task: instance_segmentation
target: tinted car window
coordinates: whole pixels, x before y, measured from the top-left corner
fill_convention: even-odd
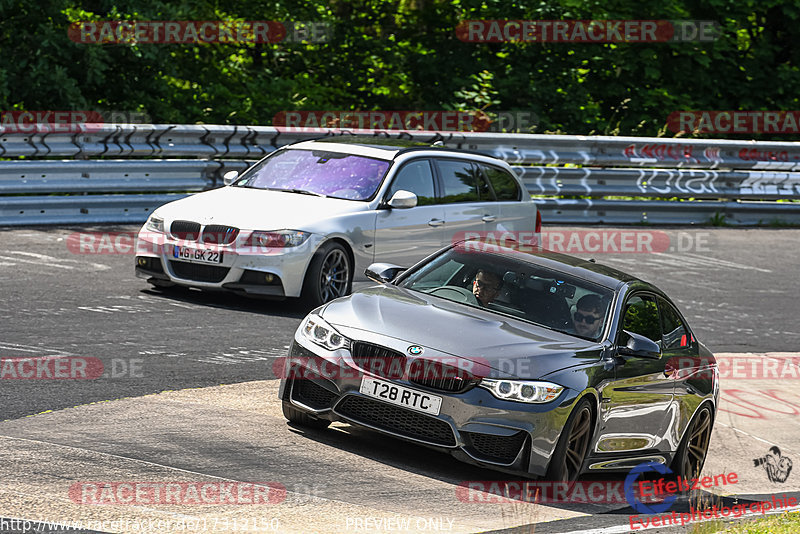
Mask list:
[[[355,200],[367,200],[373,196],[384,177],[390,165],[388,161],[355,155],[313,150],[290,149],[280,151],[252,167],[233,186],[261,189],[306,191],[336,198]]]
[[[432,204],[436,202],[434,190],[433,174],[428,160],[422,160],[408,163],[401,168],[392,183],[387,193],[386,199],[389,200],[396,191],[401,190],[409,191],[417,195],[418,201],[418,205]]]
[[[474,166],[478,182],[479,195],[480,201],[496,201],[495,196],[490,185],[489,184],[485,175],[481,172],[477,166]]]
[[[442,202],[447,203],[470,202],[476,202],[480,200],[478,189],[478,174],[475,167],[469,162],[450,160],[437,160],[437,166],[439,171],[443,189],[442,196]]]
[[[661,332],[658,308],[654,299],[648,296],[634,296],[627,302],[623,320],[623,329],[646,337],[656,343],[661,344]]]
[[[611,291],[587,281],[520,260],[490,253],[477,251],[465,243],[452,248],[409,274],[397,284],[402,287],[499,314],[507,315],[571,335],[575,335],[568,303],[578,295],[596,295],[601,304],[599,326],[593,335],[581,336],[596,340],[601,336],[610,317],[608,304],[612,296]],[[490,302],[482,303],[475,298],[476,279],[479,271],[500,282],[495,296]]]
[[[661,310],[661,314],[663,327],[663,349],[678,349],[690,346],[688,333],[676,310],[663,299],[659,299],[659,306]]]
[[[519,199],[519,190],[516,180],[507,171],[487,165],[481,164],[481,167],[488,178],[493,188],[498,201],[510,201]]]

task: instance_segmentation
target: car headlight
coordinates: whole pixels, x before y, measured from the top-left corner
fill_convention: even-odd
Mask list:
[[[311,234],[307,232],[292,230],[280,230],[278,231],[253,231],[245,243],[245,246],[252,246],[268,248],[276,248],[295,247],[300,245],[306,241]]]
[[[338,332],[318,315],[314,314],[309,314],[301,325],[300,330],[302,335],[310,341],[329,350],[335,350],[341,348],[350,348],[350,340]]]
[[[478,386],[487,389],[498,399],[518,402],[531,403],[544,403],[549,402],[557,398],[564,389],[563,387],[549,382],[494,379],[483,378]]]
[[[145,228],[150,231],[162,233],[164,232],[164,219],[156,216],[152,214],[147,220],[146,225],[145,223]]]

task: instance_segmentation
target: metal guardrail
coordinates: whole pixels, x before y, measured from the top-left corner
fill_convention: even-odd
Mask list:
[[[612,196],[695,198],[702,199],[800,199],[800,172],[711,170],[695,169],[649,169],[584,167],[578,168],[528,166],[514,166],[532,195],[605,197]]]
[[[747,226],[758,225],[785,224],[800,225],[800,203],[747,202],[717,201],[691,202],[679,202],[656,200],[629,200],[625,201],[582,199],[539,199],[537,203],[543,218],[549,224],[637,224],[670,225],[707,224],[713,219],[726,224]]]
[[[218,162],[197,160],[92,160],[88,161],[74,160],[24,160],[20,161],[0,161],[0,194],[26,194],[118,192],[201,191],[214,185],[210,178],[215,170],[221,166]]]
[[[4,197],[0,202],[0,224],[8,225],[19,224],[33,225],[54,224],[108,223],[143,223],[154,208],[164,204],[187,196],[187,194],[164,194],[158,195],[142,194],[137,195],[33,196]]]
[[[283,145],[306,139],[355,133],[386,138],[400,138],[429,143],[441,141],[445,146],[478,151],[506,160],[514,166],[532,195],[552,197],[585,197],[538,199],[545,221],[563,223],[602,223],[702,224],[714,217],[733,224],[800,223],[797,204],[774,200],[800,200],[800,143],[593,136],[571,136],[454,132],[328,130],[253,126],[187,125],[80,125],[65,134],[41,124],[26,133],[0,133],[0,158],[25,158],[0,162],[0,225],[120,222],[141,222],[156,206],[179,195],[220,186],[222,174],[232,169],[242,171],[253,161]],[[642,198],[674,198],[688,201],[638,200],[610,200],[615,196]]]

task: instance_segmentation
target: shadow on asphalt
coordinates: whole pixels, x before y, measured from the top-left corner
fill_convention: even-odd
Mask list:
[[[315,442],[336,448],[361,457],[412,473],[455,485],[468,480],[509,480],[517,477],[463,463],[444,452],[417,444],[344,423],[337,423],[332,427],[322,430],[309,428],[287,422],[287,426],[293,433]]]
[[[302,319],[311,309],[303,305],[299,299],[273,300],[253,298],[221,291],[201,290],[176,286],[168,288],[144,288],[139,291],[147,295],[184,303],[214,308],[239,311],[264,315]]]

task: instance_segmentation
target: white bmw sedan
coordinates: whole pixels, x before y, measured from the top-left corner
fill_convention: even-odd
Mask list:
[[[212,290],[227,290],[265,298],[301,297],[312,307],[350,293],[354,277],[375,261],[409,266],[457,239],[512,232],[514,236],[539,234],[541,222],[535,205],[509,164],[492,157],[400,140],[351,136],[301,142],[281,148],[254,164],[240,177],[226,178],[227,185],[158,207],[138,233],[136,275],[161,288],[176,285]]]

